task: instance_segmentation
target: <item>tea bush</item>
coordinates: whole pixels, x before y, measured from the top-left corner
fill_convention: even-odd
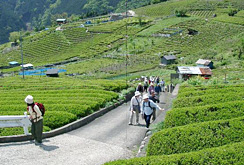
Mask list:
[[[158,155],[165,155],[197,151],[208,148],[216,147],[224,145],[235,142],[239,142],[244,140],[244,117],[239,117],[241,118],[237,118],[225,120],[212,121],[194,124],[189,124],[189,125],[171,128],[165,129],[161,131],[154,134],[151,138],[148,145],[147,152],[147,156]]]

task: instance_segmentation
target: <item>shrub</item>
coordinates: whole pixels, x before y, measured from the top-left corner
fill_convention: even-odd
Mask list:
[[[201,151],[185,153],[181,154],[168,155],[156,156],[151,156],[136,158],[131,159],[127,160],[119,160],[111,162],[105,163],[105,165],[118,165],[122,164],[131,165],[139,165],[137,164],[144,165],[155,165],[153,164],[161,165],[178,164],[182,165],[197,164],[243,164],[244,160],[244,142],[238,142],[240,143],[235,143],[219,147],[212,148],[201,150]]]
[[[24,133],[24,131],[22,127],[14,127],[12,128],[0,128],[0,136],[6,136],[19,135],[23,135]],[[47,132],[51,130],[49,127],[45,126],[43,128],[43,132]],[[31,128],[27,129],[30,131],[28,132],[31,132]]]
[[[243,112],[244,106],[244,102],[242,101],[237,101],[235,102],[229,102],[225,103],[208,105],[204,106],[195,107],[187,108],[189,107],[181,108],[177,108],[170,110],[172,111],[167,112],[165,120],[165,128],[180,126],[193,123],[200,122],[215,120],[229,119],[235,117],[244,116],[244,110]]]
[[[243,92],[229,92],[231,93],[215,94],[208,94],[200,96],[192,97],[178,98],[173,101],[173,107],[176,108],[185,107],[200,106],[212,104],[219,103],[221,103],[233,101],[243,100],[244,94]]]
[[[49,127],[49,128],[53,129],[63,126],[76,120],[78,118],[75,115],[67,112],[51,111],[47,111],[44,118],[44,125]]]
[[[244,116],[239,118],[230,119],[226,120],[222,120],[207,122],[200,123],[177,127],[166,129],[154,134],[151,138],[149,142],[147,152],[147,156],[158,155],[164,155],[197,151],[207,148],[216,147],[224,145],[235,142],[239,142],[244,140]]]
[[[188,9],[182,8],[178,8],[180,9],[175,9],[175,13],[177,17],[182,17],[186,16],[187,10]]]

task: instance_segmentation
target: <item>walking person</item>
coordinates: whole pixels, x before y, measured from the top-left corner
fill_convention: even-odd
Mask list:
[[[162,111],[165,109],[162,109],[155,103],[151,100],[149,100],[149,96],[148,95],[144,95],[143,97],[142,106],[142,114],[144,117],[146,123],[146,127],[149,128],[150,124],[151,114],[152,116],[153,111],[153,107],[154,107],[158,110],[162,110]]]
[[[139,83],[136,89],[136,91],[138,91],[142,94],[144,90],[142,85],[143,84]]]
[[[149,95],[151,95],[152,91],[155,91],[155,88],[153,83],[151,83],[148,90]]]
[[[149,96],[149,100],[151,100],[155,103],[159,103],[159,100],[156,96],[154,91],[151,92],[153,93]],[[156,118],[156,108],[155,107],[151,108],[153,109],[152,120],[153,122]]]
[[[162,81],[160,83],[162,91],[165,92],[165,82],[162,78]]]
[[[36,145],[40,145],[42,142],[43,123],[43,120],[42,113],[39,108],[38,105],[35,104],[33,100],[33,96],[29,95],[25,98],[25,102],[27,103],[27,111],[28,111],[30,115],[29,118],[32,124],[31,129],[31,133],[34,138],[35,142]]]
[[[144,85],[143,88],[144,86],[144,91],[147,92],[148,86],[148,80],[146,78],[144,81]]]
[[[155,88],[155,94],[159,101],[160,97],[160,92],[162,92],[162,90],[160,85],[159,82]]]
[[[129,125],[132,125],[134,113],[136,116],[136,125],[139,125],[139,115],[141,111],[140,102],[141,104],[141,93],[138,91],[136,91],[134,96],[132,97],[130,105],[130,112]]]

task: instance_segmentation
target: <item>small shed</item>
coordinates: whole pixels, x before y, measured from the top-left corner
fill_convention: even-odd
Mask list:
[[[121,20],[125,18],[126,18],[126,16],[121,14],[113,14],[111,15],[109,20],[112,21],[116,21]]]
[[[175,63],[176,58],[177,60],[176,56],[172,55],[168,55],[166,56],[162,56],[161,59],[161,64],[168,65]]]
[[[58,19],[55,21],[59,24],[66,24],[66,19]]]
[[[213,63],[211,60],[199,59],[196,63],[198,67],[206,67],[206,66],[210,68],[211,69],[213,69],[214,68]]]
[[[11,61],[10,63],[9,61],[9,66],[13,67],[21,65],[19,63],[15,61]]]
[[[48,71],[47,69],[46,76],[49,77],[59,77],[58,72],[60,70],[56,69],[49,69]]]
[[[186,66],[178,66],[177,69],[177,73],[179,74],[179,78],[182,79],[186,80],[193,76],[200,76],[206,78],[204,79],[209,79],[210,76],[211,78],[212,73],[211,69],[208,67],[202,67]]]
[[[33,65],[29,63],[28,64],[24,64],[23,67],[21,64],[21,68],[22,66],[24,70],[33,69]]]

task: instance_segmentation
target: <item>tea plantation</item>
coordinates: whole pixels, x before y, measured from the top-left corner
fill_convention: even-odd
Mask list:
[[[88,115],[106,106],[106,103],[115,101],[116,103],[119,98],[118,92],[127,87],[124,81],[99,80],[93,81],[70,78],[64,78],[52,79],[45,77],[28,77],[24,79],[17,77],[6,78],[0,80],[0,84],[5,84],[0,86],[0,105],[1,103],[0,111],[0,115],[22,115],[26,110],[26,105],[24,102],[24,98],[28,95],[34,95],[34,102],[39,102],[44,104],[47,111],[45,114],[44,129],[46,131],[57,128],[83,117]],[[5,128],[0,130],[0,136],[8,135],[23,134],[23,128]]]
[[[244,161],[243,159],[244,153],[242,148],[244,139],[243,138],[244,120],[243,113],[244,107],[243,96],[243,85],[231,86],[219,86],[212,86],[196,87],[184,86],[180,87],[180,92],[176,100],[174,101],[172,110],[167,112],[163,129],[152,136],[147,147],[147,156],[142,158],[137,158],[112,162],[106,164],[207,164],[211,162],[213,164],[236,164]],[[183,99],[187,99],[191,100],[188,105],[188,101]],[[199,105],[200,101],[204,103],[203,105]],[[208,101],[204,98],[211,98]],[[226,98],[228,100],[220,99],[222,98]]]
[[[23,48],[23,64],[29,63],[33,64],[35,69],[51,67],[67,70],[63,73],[59,73],[59,77],[55,78],[43,76],[27,76],[23,78],[18,74],[21,70],[20,66],[9,68],[9,61],[16,61],[21,63],[21,51],[20,46],[12,47],[7,43],[0,46],[0,115],[22,115],[27,110],[23,99],[28,95],[34,95],[34,101],[43,103],[47,109],[44,122],[44,132],[57,128],[88,115],[102,108],[116,103],[124,98],[124,89],[137,85],[136,79],[142,76],[149,76],[153,75],[162,77],[166,80],[166,84],[173,83],[182,83],[181,79],[170,81],[170,73],[175,73],[176,66],[195,66],[198,59],[208,59],[214,62],[213,76],[208,80],[197,77],[190,79],[180,87],[179,95],[173,102],[172,109],[167,112],[163,128],[152,136],[148,145],[146,157],[115,161],[107,164],[234,164],[243,163],[244,131],[243,119],[244,77],[244,7],[243,0],[170,0],[165,2],[150,5],[135,9],[136,16],[116,21],[109,21],[107,17],[90,18],[91,24],[87,25],[83,19],[60,26],[55,26],[43,31],[25,33],[22,44]],[[178,58],[175,63],[164,67],[160,66],[161,57],[167,55],[174,55]],[[22,128],[5,128],[0,130],[0,136],[23,134]],[[184,17],[177,17],[175,10],[186,12]],[[237,11],[233,16],[230,11]]]

